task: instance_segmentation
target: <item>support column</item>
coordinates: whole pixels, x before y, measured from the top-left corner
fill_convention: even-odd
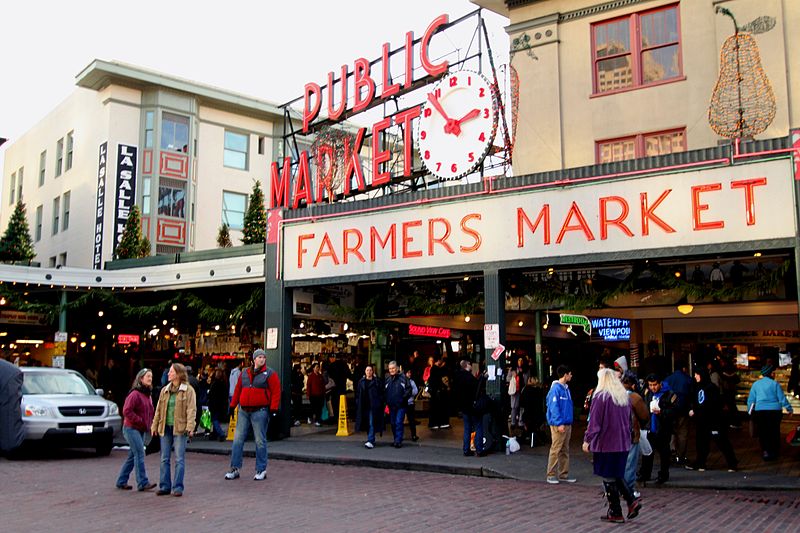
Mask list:
[[[498,324],[500,344],[506,344],[505,310],[505,294],[503,281],[500,270],[485,270],[483,274],[484,278],[484,299],[485,311],[484,324]],[[486,389],[487,394],[495,400],[499,400],[502,392],[502,386],[500,381],[501,377],[495,371],[495,376],[489,376]],[[492,348],[485,348],[487,367],[494,365],[499,370],[505,367],[506,354],[505,351],[496,362],[491,358]]]
[[[66,310],[67,300],[67,291],[61,291],[60,296],[59,319],[59,327],[58,331],[66,332],[67,322],[67,314]]]
[[[537,310],[535,314],[535,360],[538,380],[543,384],[545,380],[544,371],[544,365],[542,347],[541,311]]]
[[[265,321],[264,325],[265,341],[271,337],[270,330],[274,328],[277,332],[277,344],[273,346],[265,343],[264,348],[267,355],[267,365],[279,374],[281,385],[281,403],[280,412],[276,419],[271,421],[268,434],[271,440],[289,437],[291,424],[291,349],[292,303],[291,291],[285,288],[277,260],[280,255],[278,234],[279,230],[278,226],[282,216],[282,210],[269,211],[268,219],[267,240],[265,250]]]

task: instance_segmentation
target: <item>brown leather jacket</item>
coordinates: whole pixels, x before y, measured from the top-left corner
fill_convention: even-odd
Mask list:
[[[632,412],[632,421],[631,425],[632,443],[635,444],[639,442],[641,425],[646,424],[649,418],[649,410],[640,394],[633,392],[629,392],[629,395]]]
[[[181,383],[176,392],[172,392],[172,384],[168,384],[162,388],[151,427],[151,433],[154,435],[163,435],[166,422],[167,407],[171,393],[176,395],[174,414],[174,419],[173,434],[181,434],[194,432],[196,424],[196,395],[193,387],[186,383]]]

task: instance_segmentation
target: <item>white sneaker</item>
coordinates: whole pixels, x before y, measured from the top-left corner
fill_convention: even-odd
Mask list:
[[[301,422],[299,420],[295,420],[294,425],[293,423],[294,427],[297,427],[301,425]]]
[[[228,480],[232,480],[236,479],[240,477],[239,469],[237,468],[231,468],[231,470],[225,474],[225,479]]]
[[[320,422],[316,422],[314,423],[315,427],[321,427],[321,423]]]
[[[440,426],[441,429],[446,429],[451,427],[450,424],[445,424]]]
[[[549,476],[546,478],[546,482],[550,484],[558,484],[560,483],[558,478],[554,476]]]
[[[262,480],[266,479],[267,475],[267,471],[265,470],[264,470],[257,473],[256,473],[253,479],[256,480]]]
[[[374,448],[374,444],[370,442],[367,442],[364,444],[365,448],[372,449]]]

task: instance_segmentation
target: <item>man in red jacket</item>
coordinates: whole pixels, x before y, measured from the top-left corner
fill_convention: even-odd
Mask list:
[[[267,459],[267,429],[270,419],[278,414],[281,393],[279,377],[272,369],[266,366],[266,352],[257,348],[253,353],[253,366],[243,370],[237,383],[229,409],[231,417],[237,406],[239,406],[239,414],[232,448],[230,469],[224,479],[231,480],[241,477],[239,471],[243,463],[243,449],[245,440],[252,424],[255,439],[256,451],[256,473],[253,480],[262,480],[266,479]]]

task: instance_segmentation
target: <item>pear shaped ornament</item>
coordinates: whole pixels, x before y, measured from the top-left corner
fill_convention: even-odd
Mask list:
[[[721,50],[720,73],[712,94],[708,115],[710,127],[720,136],[731,139],[752,137],[766,130],[773,120],[776,112],[776,101],[771,85],[762,65],[759,50],[755,39],[751,33],[737,31],[725,41]]]

